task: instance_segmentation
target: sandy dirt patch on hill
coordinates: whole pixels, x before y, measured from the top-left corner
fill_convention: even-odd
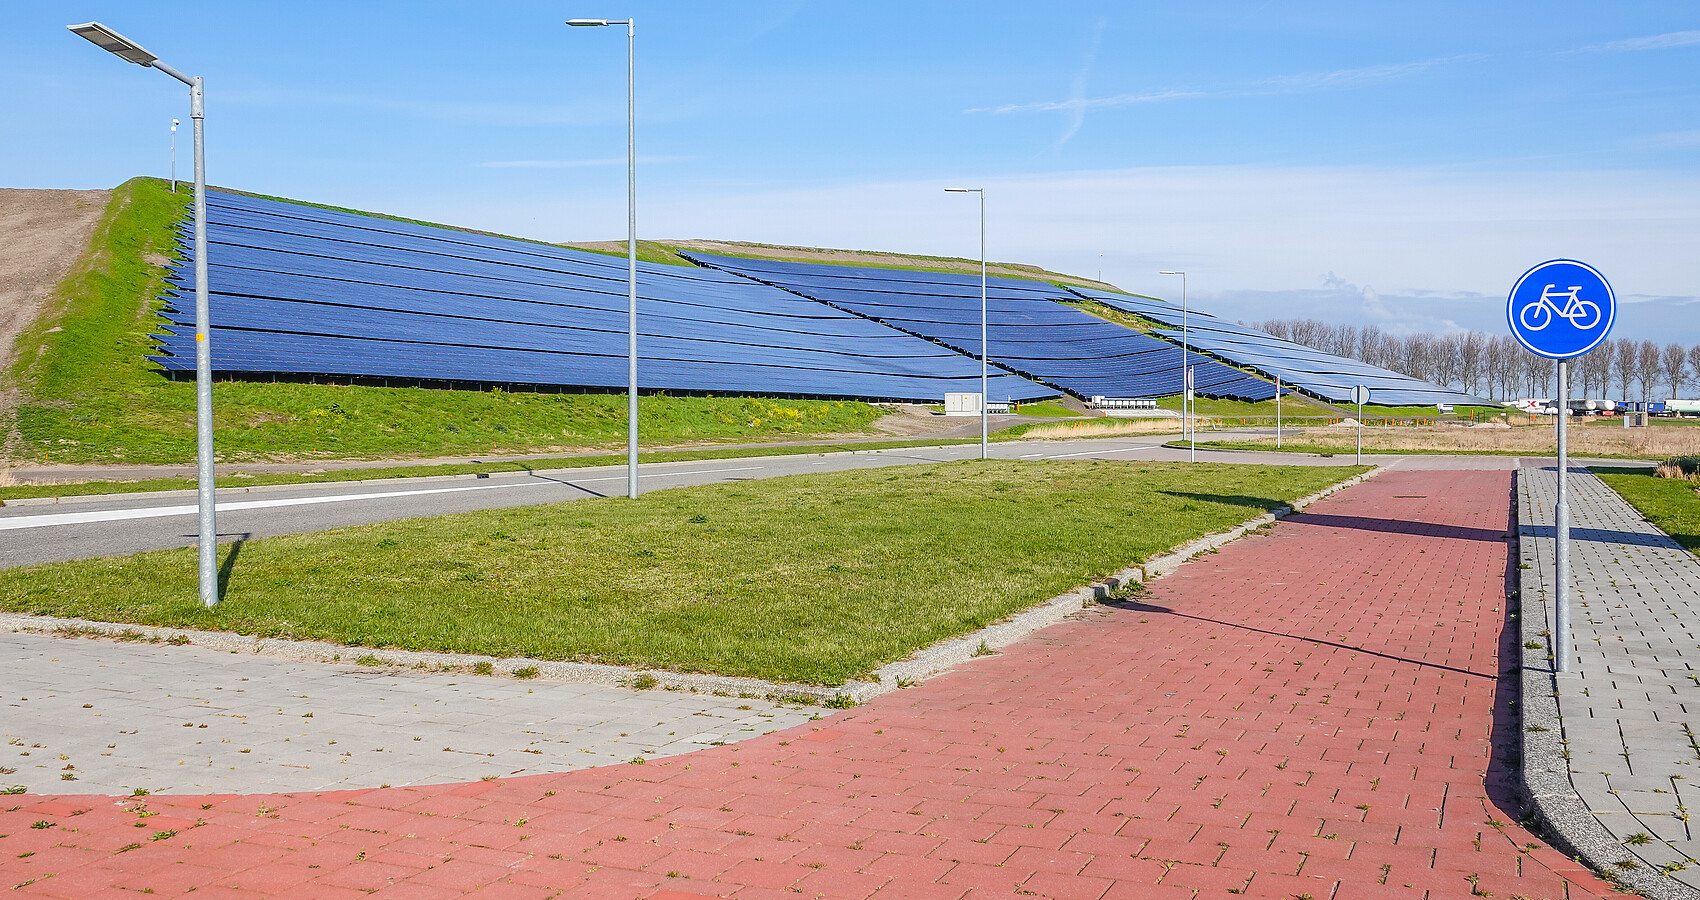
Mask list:
[[[3,377],[15,360],[15,343],[20,333],[37,319],[51,294],[85,250],[112,193],[107,190],[39,190],[0,188],[0,421],[6,420],[18,401],[17,387]],[[0,450],[0,467],[4,466],[5,451]]]

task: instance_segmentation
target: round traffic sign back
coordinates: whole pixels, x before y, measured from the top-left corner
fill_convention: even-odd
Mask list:
[[[1556,259],[1544,262],[1532,268],[1517,281],[1508,297],[1507,316],[1512,333],[1523,346],[1536,355],[1553,359],[1567,359],[1587,353],[1606,338],[1615,319],[1615,295],[1603,275],[1587,264],[1571,259]]]

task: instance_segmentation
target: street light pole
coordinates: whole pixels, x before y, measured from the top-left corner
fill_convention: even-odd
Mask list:
[[[211,368],[205,197],[203,77],[184,75],[132,41],[96,22],[66,26],[69,30],[129,62],[156,69],[189,86],[194,135],[195,192],[194,197],[194,237],[196,296],[196,354],[197,468],[199,527],[199,595],[203,607],[212,608],[219,602],[213,456]]]
[[[175,139],[179,120],[174,118],[171,125],[170,157],[171,157],[170,175],[171,191],[175,195],[177,189],[176,168],[176,144]]]
[[[983,188],[947,188],[945,192],[968,193],[978,193],[980,202],[980,281],[981,295],[980,299],[981,373],[981,460],[988,459],[988,420],[987,405],[989,401],[987,367],[988,340],[987,335],[987,290],[985,236],[985,192]]]
[[[627,26],[628,38],[628,441],[627,490],[629,499],[639,495],[638,472],[639,425],[637,358],[637,253],[635,131],[635,20],[569,19],[565,24],[576,27]]]
[[[1196,463],[1196,422],[1190,422],[1190,408],[1193,403],[1193,381],[1188,360],[1187,275],[1185,271],[1166,270],[1158,273],[1164,275],[1179,275],[1183,281],[1183,329],[1181,349],[1183,392],[1183,430],[1189,437],[1189,460]]]

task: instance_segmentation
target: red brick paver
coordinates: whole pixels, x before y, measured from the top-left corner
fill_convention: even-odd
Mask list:
[[[7,797],[0,807],[0,872],[19,897],[133,896],[141,890],[201,897],[433,897],[716,898],[1082,898],[1306,897],[1333,898],[1516,896],[1551,899],[1606,895],[1609,886],[1508,821],[1509,694],[1498,670],[1510,646],[1504,609],[1510,481],[1507,472],[1390,472],[1189,565],[1134,601],[1087,613],[1000,654],[822,723],[666,761],[464,785],[246,797]]]

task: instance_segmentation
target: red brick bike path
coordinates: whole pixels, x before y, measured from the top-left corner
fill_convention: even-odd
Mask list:
[[[1504,610],[1510,482],[1508,472],[1389,472],[1192,563],[1132,600],[1096,608],[1004,652],[830,719],[740,744],[652,763],[466,784],[299,795],[121,798],[0,796],[0,870],[17,897],[136,897],[140,891],[197,897],[410,898],[741,898],[1174,898],[1583,897],[1609,894],[1607,884],[1512,823],[1506,754],[1515,726],[1500,669],[1516,657]]]

